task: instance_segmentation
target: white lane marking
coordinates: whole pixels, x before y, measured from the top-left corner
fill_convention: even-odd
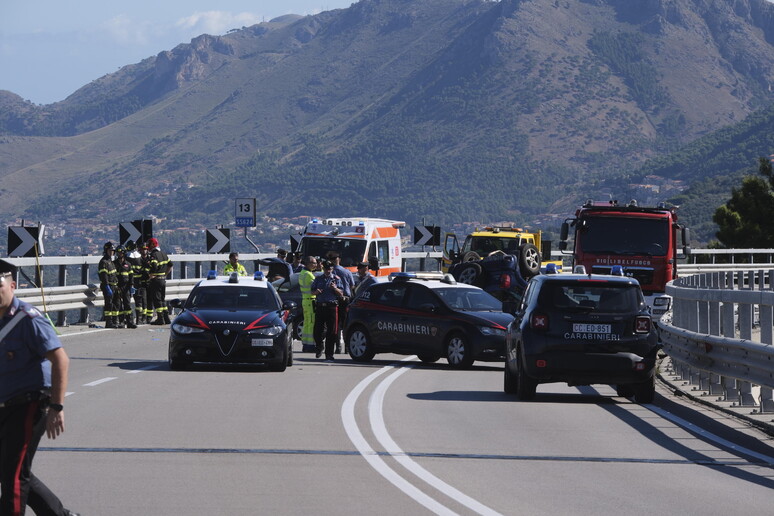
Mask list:
[[[101,329],[97,329],[82,331],[75,333],[70,333],[58,335],[60,339],[65,337],[76,336],[92,333],[107,331],[108,330],[103,328]]]
[[[69,396],[75,393],[71,391],[69,391],[65,393],[65,397]]]
[[[392,457],[404,467],[425,482],[454,500],[467,507],[478,514],[490,516],[501,516],[498,512],[480,503],[437,477],[425,469],[408,456],[404,452],[391,437],[387,430],[383,415],[383,404],[385,394],[390,386],[398,377],[412,369],[414,365],[400,368],[379,383],[369,401],[369,414],[372,429],[377,440]]]
[[[85,386],[90,386],[88,387],[94,386],[110,381],[117,379],[117,377],[107,377],[82,385]]]
[[[150,365],[140,368],[132,370],[125,372],[128,374],[135,374],[144,371],[155,369],[161,367],[161,364],[153,364],[155,365]]]
[[[445,515],[457,515],[452,511],[421,491],[398,474],[384,462],[366,441],[356,422],[354,412],[356,401],[368,385],[378,377],[396,366],[386,366],[376,371],[361,381],[349,394],[342,405],[341,416],[346,433],[360,454],[374,470],[410,497],[436,514]],[[413,359],[409,357],[403,361]]]
[[[668,420],[701,436],[706,439],[738,452],[760,460],[770,465],[774,465],[774,458],[753,451],[735,444],[723,438],[705,430],[686,420],[654,405],[648,404],[642,406]]]

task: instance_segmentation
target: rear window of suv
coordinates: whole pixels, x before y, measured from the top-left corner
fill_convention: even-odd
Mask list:
[[[542,308],[575,311],[599,311],[609,313],[627,313],[640,310],[644,302],[641,292],[636,286],[610,282],[597,282],[592,280],[581,282],[547,282],[542,288],[539,296],[538,303]]]

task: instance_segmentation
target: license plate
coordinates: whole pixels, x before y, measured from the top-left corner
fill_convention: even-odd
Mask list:
[[[272,347],[274,342],[273,339],[252,339],[251,343],[252,347]]]
[[[597,324],[577,323],[573,323],[573,333],[586,333],[607,334],[611,333],[611,324]]]

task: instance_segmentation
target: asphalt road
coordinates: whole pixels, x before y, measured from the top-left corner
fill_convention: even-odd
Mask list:
[[[85,515],[235,515],[258,514],[322,515],[505,514],[521,515],[722,514],[769,514],[774,503],[774,449],[770,438],[728,417],[674,397],[660,387],[654,404],[643,406],[617,396],[609,386],[571,388],[561,384],[540,385],[534,402],[519,402],[502,393],[502,364],[477,363],[471,371],[450,371],[442,361],[429,367],[406,357],[383,355],[365,366],[345,358],[329,364],[297,351],[294,365],[282,374],[258,369],[211,368],[174,372],[166,367],[167,327],[142,326],[136,330],[96,330],[73,326],[63,330],[62,340],[71,358],[70,381],[65,405],[66,433],[53,441],[44,438],[33,469],[71,509]]]

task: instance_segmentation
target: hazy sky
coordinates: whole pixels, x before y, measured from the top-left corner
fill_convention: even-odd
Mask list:
[[[125,65],[132,64],[188,41],[203,33],[216,35],[225,34],[228,30],[254,24],[287,14],[315,14],[324,11],[348,7],[357,0],[133,0],[121,2],[109,0],[0,0],[0,90],[9,90],[34,103],[45,104],[62,100],[82,86]]]

